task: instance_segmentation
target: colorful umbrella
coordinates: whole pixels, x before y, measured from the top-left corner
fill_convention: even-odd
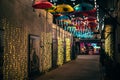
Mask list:
[[[97,18],[92,16],[88,16],[90,17],[87,17],[83,20],[89,21],[93,21],[97,20]]]
[[[74,7],[74,13],[72,14],[77,15],[90,16],[95,16],[96,14],[96,8],[94,8],[94,6],[90,4],[86,3],[82,3],[80,4],[79,4],[75,6]]]
[[[53,5],[53,4],[47,1],[36,1],[38,2],[34,2],[36,3],[32,5],[33,8],[38,9],[47,9],[52,7]]]
[[[88,16],[95,16],[97,12],[97,9],[95,8],[89,11],[85,11],[86,14],[87,12]]]
[[[62,14],[58,13],[60,14],[54,14],[52,15],[56,18],[62,16]]]
[[[79,11],[75,11],[72,13],[71,14],[71,15],[80,16],[80,15],[83,16],[96,16],[96,11],[97,13],[96,9],[92,9],[94,10],[80,12]]]
[[[79,17],[75,17],[77,18],[73,18],[71,21],[73,25],[77,26],[78,25],[82,25],[83,23],[83,18]]]
[[[95,8],[94,7],[94,6],[90,4],[86,3],[80,3],[82,4],[78,4],[74,6],[74,10],[77,12],[80,12],[89,11]]]
[[[57,17],[58,20],[69,19],[69,17],[65,15],[61,15],[63,16]]]
[[[65,23],[71,24],[71,20],[67,19],[68,20],[63,20],[64,24]]]
[[[91,22],[88,22],[88,27],[90,27],[92,29],[97,27],[97,23],[93,21],[89,21]]]
[[[56,6],[56,10],[55,11],[59,13],[72,12],[75,10],[69,5],[67,4],[61,4]]]
[[[56,20],[57,25],[60,25],[58,26],[64,27],[66,24],[67,21],[70,21],[69,17],[65,15],[63,15],[56,18]],[[69,23],[70,22],[67,23],[68,25]]]
[[[55,13],[56,6],[53,5],[51,8],[48,8],[45,10],[51,13]]]
[[[84,19],[80,17],[76,17],[71,20],[73,21],[82,21]]]

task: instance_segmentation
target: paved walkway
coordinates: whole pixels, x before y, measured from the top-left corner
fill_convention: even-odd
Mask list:
[[[41,76],[34,80],[100,80],[100,76],[99,65],[99,55],[79,55],[77,58],[77,59],[63,65],[64,66],[58,67],[58,68],[46,73],[46,74]]]

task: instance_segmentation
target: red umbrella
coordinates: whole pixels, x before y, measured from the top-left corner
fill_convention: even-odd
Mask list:
[[[83,20],[89,21],[93,21],[97,20],[97,18],[92,16],[88,16],[90,17],[87,17]]]
[[[93,9],[89,11],[86,11],[86,13],[90,16],[95,16],[97,12],[96,8]]]
[[[71,21],[73,25],[81,25],[83,22],[83,18],[79,17],[75,17],[77,18],[73,18]]]
[[[38,2],[34,2],[36,3],[32,5],[33,8],[38,9],[45,9],[50,8],[54,5],[53,4],[47,1],[36,1]]]
[[[88,27],[90,27],[92,29],[97,27],[97,22],[93,21],[89,22],[88,23]]]
[[[85,28],[84,24],[79,24],[81,25],[76,25],[76,29],[79,30],[81,29],[83,31]]]
[[[79,15],[82,14],[84,16],[95,16],[97,11],[95,7],[94,9],[87,11],[79,12],[81,11],[77,12],[75,10],[73,14],[75,15]]]
[[[71,20],[73,21],[82,21],[84,19],[80,17],[76,17]]]
[[[60,14],[53,14],[54,17],[59,17],[63,15],[59,13]]]

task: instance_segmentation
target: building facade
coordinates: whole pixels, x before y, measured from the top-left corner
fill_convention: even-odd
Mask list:
[[[50,70],[52,68],[56,66],[59,66],[71,60],[71,49],[70,51],[72,40],[72,35],[68,32],[67,31],[65,32],[61,27],[60,29],[57,25],[53,24],[53,18],[52,14],[48,12],[43,9],[33,9],[32,5],[34,4],[34,0],[33,1],[26,0],[22,1],[10,0],[12,1],[1,0],[0,3],[0,11],[1,9],[0,18],[0,80],[27,80],[31,79],[31,77],[37,73],[43,73]],[[56,31],[56,33],[52,33],[55,31]],[[53,41],[56,39],[56,42]],[[56,37],[55,39],[54,37],[55,35]],[[55,50],[55,54],[54,52]]]

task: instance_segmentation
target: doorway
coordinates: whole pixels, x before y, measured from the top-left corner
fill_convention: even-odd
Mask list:
[[[29,46],[29,50],[28,57],[29,55],[28,59],[28,63],[29,71],[28,69],[29,73],[29,77],[31,77],[40,73],[40,37],[36,35],[29,35],[29,43],[28,48]]]

